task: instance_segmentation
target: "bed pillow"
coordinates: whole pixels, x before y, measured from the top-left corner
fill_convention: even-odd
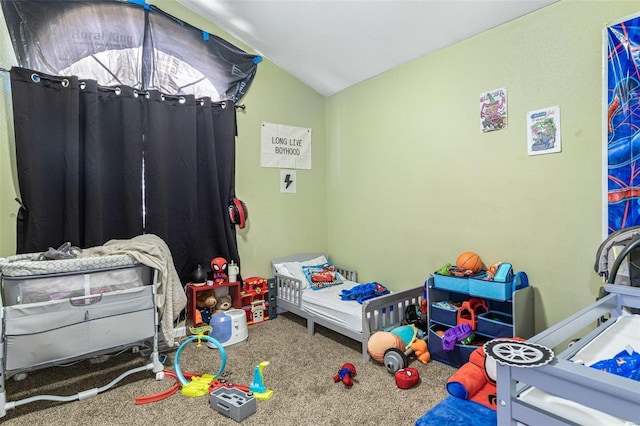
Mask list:
[[[304,266],[309,266],[327,263],[328,260],[324,254],[315,258],[301,262],[286,262],[273,264],[276,273],[294,278],[300,280],[302,290],[311,287],[302,268]]]
[[[344,283],[339,273],[335,269],[335,265],[330,261],[323,264],[306,266],[301,266],[304,272],[309,285],[313,290],[317,290]]]

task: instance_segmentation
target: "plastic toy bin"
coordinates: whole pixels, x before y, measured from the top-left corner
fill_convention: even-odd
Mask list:
[[[513,337],[513,319],[511,315],[505,313],[494,311],[490,311],[478,315],[477,332],[484,335],[495,337]]]
[[[528,286],[528,278],[524,272],[517,272],[511,282],[496,282],[496,281],[481,279],[487,275],[469,278],[468,291],[471,296],[474,296],[488,299],[504,301],[512,299],[512,293],[521,288]]]

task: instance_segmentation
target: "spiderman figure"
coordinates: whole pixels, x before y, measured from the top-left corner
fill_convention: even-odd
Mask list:
[[[213,272],[213,280],[214,284],[220,284],[229,279],[226,272],[228,264],[226,259],[221,257],[217,257],[212,260],[210,265]]]
[[[335,383],[342,381],[347,387],[351,387],[353,384],[352,377],[356,376],[356,370],[354,365],[350,363],[345,363],[340,369],[338,373],[333,378]]]

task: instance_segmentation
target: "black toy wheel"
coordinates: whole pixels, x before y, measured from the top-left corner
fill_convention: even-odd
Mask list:
[[[554,357],[554,353],[547,347],[523,341],[503,339],[495,339],[484,344],[484,350],[486,355],[494,359],[502,365],[522,367],[536,367],[545,365],[551,361]]]
[[[385,366],[387,370],[390,374],[395,374],[398,370],[408,367],[408,360],[404,352],[396,348],[390,348],[385,351],[383,360]]]

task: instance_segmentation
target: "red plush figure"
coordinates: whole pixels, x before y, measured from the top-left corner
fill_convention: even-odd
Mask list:
[[[212,260],[210,265],[213,272],[213,280],[214,284],[220,284],[228,279],[227,272],[226,274],[228,264],[226,259],[221,257],[217,257]]]
[[[333,378],[335,383],[342,381],[346,386],[351,387],[353,384],[352,377],[356,376],[356,370],[354,365],[350,363],[345,363],[340,369],[338,373]]]
[[[449,394],[464,399],[474,401],[491,409],[497,410],[496,399],[496,360],[486,356],[483,346],[480,346],[471,353],[468,362],[460,367],[448,380],[446,387]],[[523,339],[516,337],[509,339],[525,341]]]

